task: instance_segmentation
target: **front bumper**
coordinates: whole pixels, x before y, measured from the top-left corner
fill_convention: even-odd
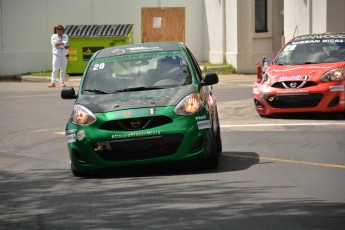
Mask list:
[[[172,110],[168,113],[165,109],[164,113],[171,119],[171,122],[166,122],[153,127],[154,128],[127,131],[123,130],[111,130],[111,128],[103,126],[105,122],[100,119],[94,124],[82,127],[69,122],[67,125],[66,135],[67,145],[72,167],[77,171],[85,171],[135,165],[170,162],[195,158],[200,158],[207,157],[210,151],[211,123],[210,118],[206,111],[200,111],[196,115],[188,116],[181,116],[174,114]],[[157,109],[157,117],[159,114],[160,109]],[[124,118],[122,124],[127,123]]]
[[[256,83],[254,85],[253,92],[253,96],[255,107],[258,113],[262,115],[269,115],[281,113],[289,113],[312,112],[341,112],[345,110],[344,84],[336,83],[324,83],[317,86],[297,89],[280,89],[269,87]]]

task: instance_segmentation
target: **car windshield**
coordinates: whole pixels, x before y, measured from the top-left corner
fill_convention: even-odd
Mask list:
[[[302,39],[306,37],[302,37],[301,39],[296,39],[287,44],[281,52],[277,56],[273,63],[280,65],[293,65],[310,64],[323,63],[338,62],[345,61],[345,40],[343,39]]]
[[[137,91],[159,89],[164,88],[175,87],[183,85],[192,84],[192,78],[188,63],[184,55],[178,51],[173,51],[169,52],[162,52],[140,53],[107,57],[93,60],[87,71],[83,87],[84,92],[102,94],[130,91]]]

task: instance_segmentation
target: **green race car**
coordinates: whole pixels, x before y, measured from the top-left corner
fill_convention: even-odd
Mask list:
[[[220,128],[217,109],[216,99],[211,85],[218,83],[218,74],[210,73],[203,75],[196,60],[190,51],[183,43],[175,42],[154,42],[113,47],[100,50],[93,55],[81,80],[79,89],[76,95],[74,88],[63,88],[60,95],[64,99],[76,99],[72,113],[66,127],[66,138],[71,164],[71,170],[75,176],[88,176],[90,172],[101,169],[108,169],[125,166],[174,162],[191,159],[199,160],[206,168],[217,167],[222,148]]]

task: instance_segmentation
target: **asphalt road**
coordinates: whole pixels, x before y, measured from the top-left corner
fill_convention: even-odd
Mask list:
[[[155,167],[146,167],[117,170],[113,173],[88,179],[74,178],[70,171],[66,145],[63,133],[66,122],[72,110],[73,101],[60,99],[60,88],[48,89],[46,83],[0,82],[0,229],[202,229],[345,229],[345,120],[336,115],[312,115],[273,119],[263,119],[256,114],[251,97],[251,85],[256,77],[252,75],[221,76],[221,82],[214,87],[217,97],[222,132],[223,150],[219,169],[207,171],[201,169],[194,165]],[[78,80],[71,79],[68,84],[78,87]]]

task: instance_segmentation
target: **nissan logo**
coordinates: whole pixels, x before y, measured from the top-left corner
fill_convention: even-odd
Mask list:
[[[134,128],[139,128],[141,125],[141,121],[139,120],[134,120],[130,122],[130,125]]]
[[[291,82],[290,85],[291,88],[296,88],[297,84],[297,82]]]

